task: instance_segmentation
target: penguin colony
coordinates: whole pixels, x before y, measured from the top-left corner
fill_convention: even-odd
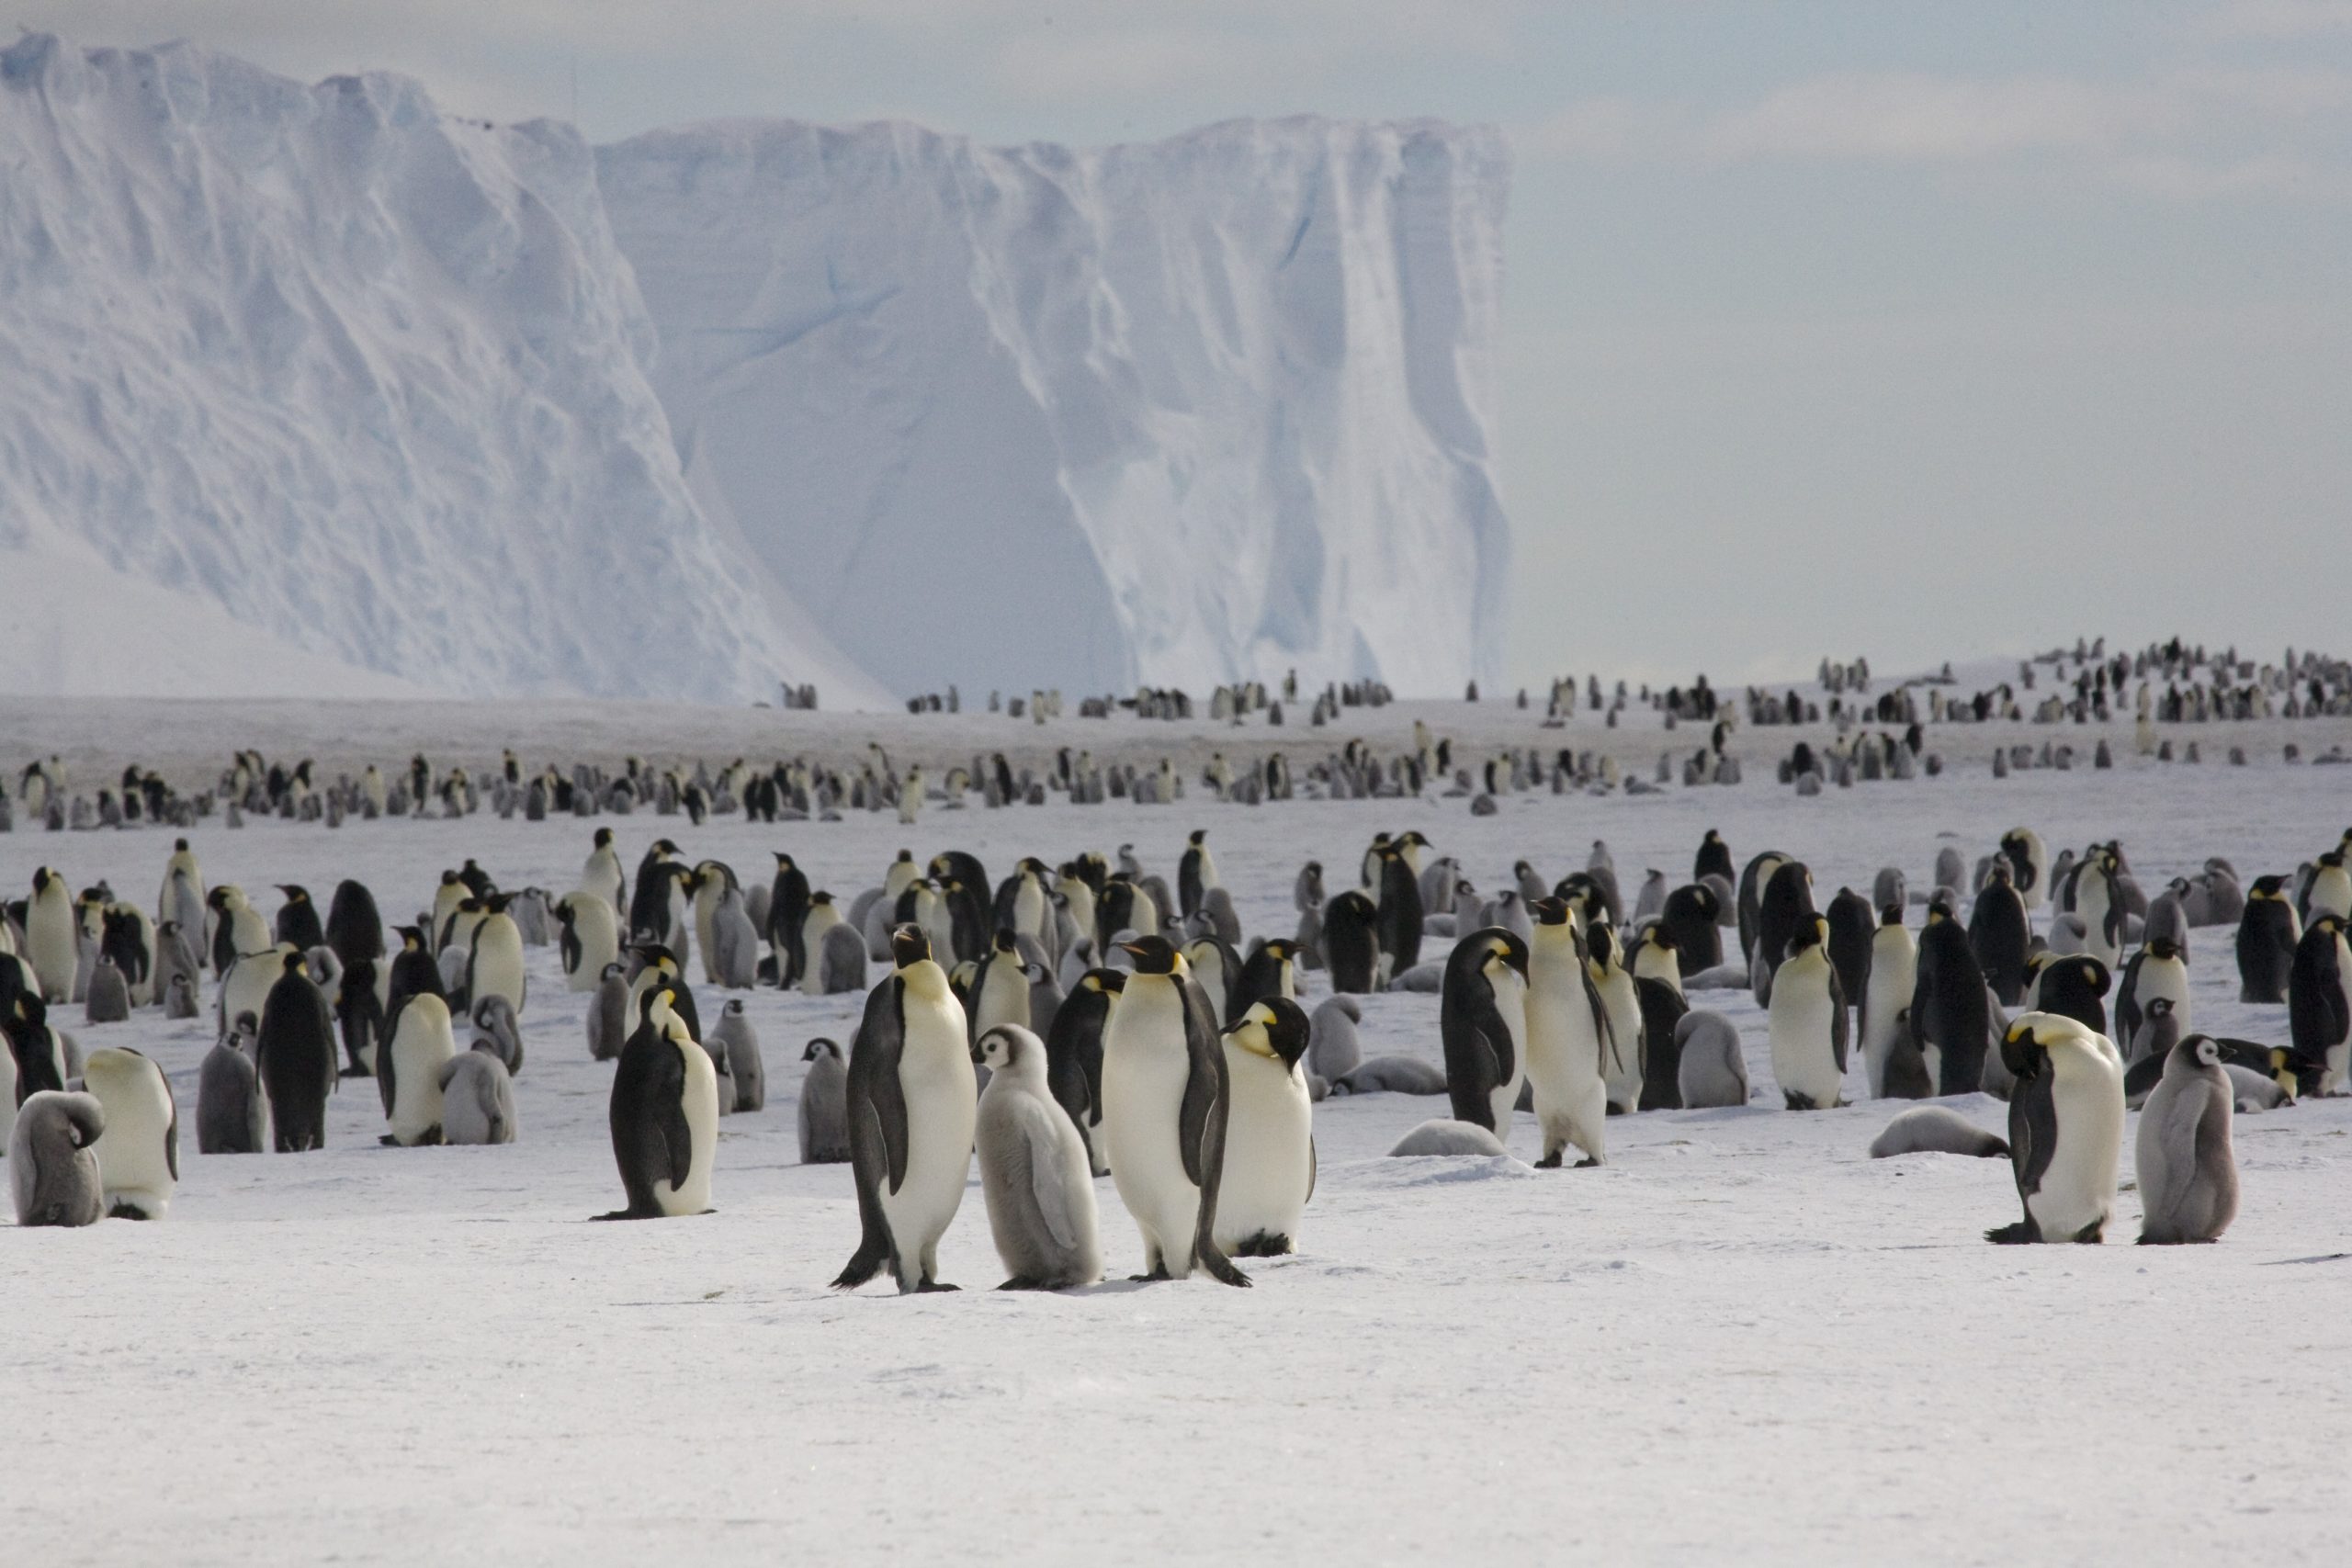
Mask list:
[[[2022,826],[1991,838],[1975,862],[1947,846],[1926,890],[1894,869],[1821,900],[1805,863],[1780,849],[1737,858],[1715,831],[1695,846],[1688,882],[1650,872],[1630,909],[1605,843],[1556,881],[1518,860],[1490,898],[1421,831],[1380,835],[1338,876],[1313,862],[1288,874],[1298,930],[1244,940],[1204,829],[1189,835],[1173,890],[1134,851],[1019,861],[1000,881],[968,851],[899,856],[842,907],[785,852],[763,886],[657,837],[630,863],[612,828],[596,828],[571,890],[505,889],[473,859],[441,873],[413,922],[387,924],[369,888],[343,880],[322,914],[307,887],[283,884],[266,919],[240,886],[208,884],[189,840],[175,840],[151,908],[42,866],[0,920],[0,1135],[22,1224],[166,1218],[179,1180],[179,1109],[166,1075],[139,1051],[80,1040],[51,1021],[80,996],[85,1033],[147,1009],[186,1019],[208,992],[214,1042],[197,1078],[196,1146],[203,1155],[317,1150],[345,1080],[373,1078],[388,1146],[514,1143],[521,1134],[532,946],[554,946],[568,988],[589,993],[588,1055],[613,1063],[608,1123],[623,1220],[695,1216],[714,1209],[720,1120],[765,1110],[765,1058],[741,999],[695,995],[769,987],[863,998],[848,1042],[808,1041],[797,1109],[802,1160],[848,1165],[860,1223],[837,1287],[888,1275],[901,1292],[945,1291],[936,1257],[978,1163],[988,1225],[1012,1289],[1087,1286],[1106,1269],[1096,1182],[1107,1174],[1136,1231],[1140,1279],[1250,1283],[1238,1261],[1289,1255],[1311,1234],[1317,1100],[1356,1092],[1446,1094],[1452,1114],[1415,1129],[1399,1155],[1507,1156],[1525,1110],[1539,1167],[1605,1165],[1610,1117],[1763,1101],[1811,1112],[1842,1104],[1858,1074],[1871,1097],[1916,1101],[1982,1091],[2008,1103],[2006,1137],[1938,1104],[1894,1118],[1869,1152],[2007,1157],[2020,1217],[1985,1232],[1996,1242],[2101,1241],[2113,1219],[2129,1109],[2145,1243],[2214,1241],[2239,1208],[2233,1115],[2345,1091],[2352,1068],[2352,829],[2294,871],[2245,878],[2221,857],[2150,896],[2115,840],[2056,852]],[[2199,931],[2229,929],[2245,1001],[2278,1010],[2273,1040],[2219,1038],[2194,1031],[2185,953]],[[1433,992],[1442,1069],[1419,1055],[1363,1055],[1359,994]],[[1740,987],[1763,1007],[1771,1083],[1752,1089],[1737,1026],[1691,998]]]

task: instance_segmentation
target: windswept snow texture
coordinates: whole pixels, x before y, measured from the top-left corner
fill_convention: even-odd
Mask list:
[[[662,340],[655,378],[691,483],[871,674],[899,692],[965,682],[1024,687],[1046,678],[1102,689],[1280,675],[1380,676],[1402,692],[1448,692],[1498,672],[1509,538],[1493,477],[1493,370],[1508,154],[1493,130],[1301,119],[1220,124],[1163,142],[1083,152],[1046,145],[992,150],[897,122],[837,130],[786,121],[727,122],[651,133],[597,152],[604,198]]]
[[[570,128],[543,123],[495,129],[443,115],[414,82],[377,73],[303,85],[197,46],[87,51],[35,34],[0,52],[0,577],[37,595],[63,540],[83,542],[120,572],[217,605],[255,634],[424,686],[462,693],[581,693],[733,699],[772,693],[778,676],[865,689],[702,515],[690,497],[645,372],[654,335],[603,215],[591,151]],[[247,672],[217,690],[274,689]],[[192,664],[219,652],[217,641],[185,650]]]

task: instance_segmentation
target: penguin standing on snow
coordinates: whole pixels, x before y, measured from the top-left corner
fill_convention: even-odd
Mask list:
[[[1619,960],[1614,928],[1605,922],[1589,926],[1587,939],[1589,976],[1602,1004],[1609,1029],[1605,1048],[1603,1073],[1609,1115],[1630,1113],[1637,1109],[1645,1076],[1643,1011],[1635,979]]]
[[[337,1078],[335,1040],[325,999],[309,976],[306,958],[300,953],[288,953],[280,962],[280,976],[271,985],[260,1013],[257,1069],[267,1103],[277,1152],[304,1152],[325,1148],[325,1101]]]
[[[2114,1204],[2119,1151],[2125,1115],[2122,1066],[2113,1042],[2074,1019],[2044,1012],[2027,1012],[2011,1022],[2001,1045],[2005,1064],[2017,1081],[2010,1101],[2009,1137],[2013,1171],[2025,1214],[2020,1222],[1985,1233],[1996,1243],[2099,1242]]]
[[[2234,944],[2241,980],[2240,1002],[2278,1004],[2286,1000],[2295,951],[2301,935],[2300,923],[2286,892],[2286,878],[2276,875],[2258,876],[2247,890]]]
[[[888,1266],[901,1293],[952,1289],[937,1280],[936,1246],[960,1206],[973,1150],[978,1096],[965,1014],[933,953],[931,940],[919,926],[902,923],[890,933],[895,970],[870,992],[848,1066],[848,1122],[862,1230],[859,1247],[832,1285],[854,1290]]]
[[[1917,956],[1916,943],[1904,923],[1904,908],[1899,904],[1889,904],[1881,913],[1879,927],[1872,938],[1871,961],[1862,995],[1860,1043],[1869,1091],[1873,1098],[1888,1098],[1888,1066],[1899,1049],[1916,1057],[1917,1052],[1910,1032],[1910,1010],[1915,999]]]
[[[1679,976],[1686,978],[1723,963],[1719,897],[1712,887],[1693,883],[1668,894],[1655,931],[1659,944],[1673,949]],[[1636,974],[1647,973],[1637,958]]]
[[[1323,914],[1323,951],[1333,990],[1340,993],[1368,993],[1377,988],[1376,974],[1381,957],[1378,940],[1379,910],[1365,895],[1351,889],[1329,899]]]
[[[990,1074],[977,1108],[976,1144],[991,1235],[1009,1276],[1001,1290],[1057,1290],[1094,1283],[1102,1274],[1094,1190],[1083,1141],[1047,1088],[1045,1046],[1034,1032],[1018,1025],[999,1025],[983,1032],[971,1047],[972,1061]]]
[[[163,1070],[143,1054],[126,1048],[107,1048],[91,1053],[83,1068],[85,1090],[99,1100],[105,1111],[105,1132],[90,1147],[98,1159],[106,1211],[110,1217],[158,1221],[167,1215],[178,1178],[178,1131],[175,1102]]]
[[[2296,948],[2288,987],[2290,1041],[2294,1052],[2304,1059],[2324,1063],[2318,1092],[2326,1096],[2339,1092],[2352,1066],[2352,951],[2347,951],[2343,919],[2324,913],[2312,922]]]
[[[1917,976],[1910,1006],[1910,1036],[1924,1060],[1935,1095],[1976,1093],[1981,1088],[1990,1030],[1987,984],[1967,935],[1953,915],[1949,900],[1940,895],[1929,906],[1928,922],[1918,939]]]
[[[440,1069],[457,1055],[451,1015],[442,997],[419,994],[406,999],[390,1021],[386,1042],[378,1054],[377,1089],[390,1130],[381,1137],[384,1144],[403,1146],[435,1145],[443,1141],[444,1101]]]
[[[2019,827],[2004,835],[1998,848],[2010,867],[2012,887],[2018,897],[2023,908],[2029,912],[2043,903],[2049,882],[2047,849],[2040,835],[2030,829]]]
[[[599,828],[594,832],[592,852],[583,865],[580,888],[603,899],[617,919],[618,912],[628,908],[626,873],[616,850],[613,831],[607,828]]]
[[[1993,861],[1988,880],[1977,894],[1967,928],[1970,945],[1986,982],[2004,1007],[2016,1007],[2021,999],[2031,938],[2025,905],[2011,880],[2013,873],[2009,863],[2004,858]]]
[[[1441,1023],[1448,1089],[1454,1119],[1487,1128],[1507,1145],[1526,1067],[1528,946],[1514,933],[1501,927],[1487,927],[1459,940],[1448,959],[1442,987]]]
[[[691,1033],[674,1006],[676,988],[665,981],[647,990],[640,1000],[639,1025],[625,1046],[614,1079],[607,1112],[614,1149],[628,1201],[626,1207],[596,1217],[606,1220],[632,1220],[698,1214],[710,1212],[711,1175],[719,1117],[717,1074],[710,1056]]]
[[[1376,925],[1378,949],[1385,962],[1379,973],[1383,982],[1418,965],[1424,928],[1424,916],[1417,872],[1402,844],[1394,844],[1382,853]]]
[[[1187,846],[1180,859],[1178,874],[1178,896],[1181,915],[1187,919],[1201,911],[1208,889],[1222,885],[1212,856],[1205,844],[1206,829],[1199,828],[1189,834]]]
[[[2191,1011],[2187,956],[2178,940],[2159,935],[2151,939],[2126,964],[2116,984],[2115,1038],[2127,1045],[2137,1036],[2143,1017],[2150,1004],[2158,999],[2169,999],[2172,1012],[2185,1033],[2189,1029]]]
[[[1057,1009],[1046,1037],[1048,1085],[1057,1102],[1068,1111],[1086,1145],[1093,1175],[1109,1174],[1101,1132],[1102,1048],[1103,1033],[1125,985],[1124,972],[1107,967],[1087,970]]]
[[[797,1129],[801,1163],[851,1163],[852,1154],[846,1119],[846,1068],[837,1042],[821,1037],[811,1040],[802,1056],[808,1066],[799,1092]]]
[[[596,894],[582,888],[558,899],[554,907],[560,928],[559,954],[570,991],[578,992],[596,990],[605,966],[617,958],[620,951],[617,919],[611,906]]]
[[[1231,1094],[1223,1180],[1218,1195],[1215,1235],[1218,1247],[1232,1257],[1274,1257],[1293,1252],[1304,1207],[1311,1198],[1317,1178],[1311,1100],[1301,1061],[1310,1039],[1309,1020],[1295,1002],[1278,998],[1253,1003],[1222,1035]]]
[[[1785,955],[1771,983],[1768,1023],[1774,1077],[1791,1111],[1825,1110],[1840,1106],[1849,1055],[1850,1023],[1841,984],[1827,952],[1828,921],[1817,917],[1809,928],[1799,928],[1783,945]]]
[[[1583,1152],[1579,1169],[1604,1163],[1607,1096],[1603,1077],[1608,1025],[1605,1010],[1587,971],[1584,944],[1567,903],[1549,897],[1532,907],[1537,923],[1529,947],[1526,1051],[1533,1108],[1544,1146],[1538,1168],[1557,1168],[1570,1143]]]
[[[2190,1035],[2171,1047],[2161,1080],[2144,1102],[2135,1141],[2135,1172],[2144,1211],[2140,1243],[2149,1245],[2210,1242],[2217,1239],[2235,1217],[2240,1195],[2232,1141],[2234,1092],[2217,1043],[2207,1035]]]
[[[810,912],[811,892],[808,877],[788,853],[774,852],[775,869],[770,891],[767,937],[778,960],[779,987],[788,989],[804,983],[814,952],[808,943],[807,922]]]
[[[1250,1282],[1216,1244],[1216,1224],[1230,1106],[1229,1078],[1212,1005],[1173,945],[1156,934],[1122,945],[1136,963],[1103,1034],[1102,1129],[1114,1184],[1142,1235],[1147,1280],[1185,1279],[1198,1267],[1224,1284],[1246,1287]]]

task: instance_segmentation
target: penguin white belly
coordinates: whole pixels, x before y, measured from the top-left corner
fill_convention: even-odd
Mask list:
[[[2158,960],[2151,957],[2143,961],[2135,982],[2135,998],[2143,1015],[2153,1001],[2159,998],[2168,999],[2183,1033],[2193,1032],[2190,1021],[2191,1004],[2187,966],[2178,960]]]
[[[573,992],[594,992],[601,983],[603,968],[618,958],[617,919],[609,904],[600,896],[584,889],[572,895],[572,936],[580,953],[576,964],[567,973],[567,987]]]
[[[2106,933],[2111,890],[2104,878],[2085,876],[2079,880],[2075,912],[2084,923],[2084,952],[2098,958],[2112,970],[2120,956],[2120,946]]]
[[[1605,1160],[1604,1134],[1607,1092],[1600,1070],[1600,1045],[1587,998],[1579,987],[1532,988],[1527,1006],[1527,1076],[1533,1089],[1533,1108],[1548,1159],[1572,1142],[1595,1162]]]
[[[501,916],[485,920],[477,931],[470,970],[469,1000],[478,1005],[486,996],[503,997],[519,1013],[523,1012],[526,990],[523,947],[519,929],[511,919]]]
[[[1871,971],[1864,991],[1860,1042],[1868,1089],[1872,1098],[1883,1098],[1887,1062],[1904,1034],[1903,1010],[1908,1007],[1916,983],[1916,952],[1908,942],[1873,943]]]
[[[1832,1035],[1835,1010],[1822,975],[1785,976],[1775,981],[1769,1013],[1770,1056],[1775,1081],[1785,1095],[1804,1097],[1815,1108],[1828,1109],[1840,1103],[1844,1077],[1837,1064]]]
[[[1106,1030],[1102,1074],[1102,1105],[1099,1134],[1117,1191],[1145,1236],[1148,1269],[1162,1265],[1172,1277],[1185,1278],[1192,1269],[1201,1194],[1185,1169],[1180,1149],[1180,1110],[1189,1073],[1189,1057],[1182,1048],[1139,1043],[1183,1039],[1182,1006],[1173,985],[1130,983]]]
[[[715,986],[718,981],[713,939],[714,922],[718,899],[714,886],[698,888],[692,901],[692,912],[695,939],[701,953],[701,963],[706,983]]]
[[[2098,1037],[2086,1051],[2052,1052],[2053,1105],[2058,1130],[2057,1148],[2035,1194],[2025,1201],[2045,1242],[2069,1241],[2093,1224],[2109,1220],[2116,1193],[2124,1111],[2120,1060],[2110,1042]]]
[[[1025,1029],[1030,1025],[1029,985],[1018,967],[999,958],[989,960],[979,995],[976,999],[974,1038],[1001,1024],[1016,1024]]]
[[[48,1002],[62,1002],[68,998],[77,966],[77,930],[71,905],[62,899],[43,897],[35,899],[27,918],[27,959]]]
[[[457,1054],[449,1014],[438,997],[420,996],[404,1004],[390,1047],[394,1099],[388,1121],[390,1135],[402,1146],[413,1146],[434,1136],[442,1124],[444,1099],[439,1081],[440,1068]]]
[[[1023,876],[1018,886],[1013,903],[1013,929],[1018,933],[1043,939],[1045,934],[1045,922],[1047,907],[1042,891],[1033,877]]]
[[[962,1014],[948,994],[929,1000],[909,987],[902,990],[903,1034],[899,1073],[907,1115],[910,1143],[904,1178],[895,1194],[883,1181],[879,1199],[891,1235],[905,1263],[926,1278],[935,1278],[935,1247],[959,1208],[967,1182],[976,1126],[977,1087]]]
[[[1608,1101],[1629,1112],[1638,1106],[1642,1079],[1640,1046],[1641,1021],[1638,998],[1631,976],[1620,968],[1611,970],[1606,982],[1597,982],[1612,1035],[1603,1048],[1607,1057],[1604,1083]]]
[[[803,921],[801,936],[804,957],[804,973],[800,987],[804,995],[824,995],[822,959],[824,936],[833,926],[842,923],[841,916],[831,903],[812,905]]]
[[[1236,1045],[1228,1040],[1221,1043],[1229,1071],[1232,1098],[1214,1235],[1219,1248],[1232,1256],[1245,1241],[1261,1234],[1295,1239],[1312,1181],[1311,1100],[1300,1070]]]
[[[1525,986],[1514,971],[1508,971],[1492,984],[1495,1007],[1510,1032],[1512,1043],[1512,1067],[1506,1080],[1490,1090],[1490,1111],[1497,1138],[1508,1146],[1521,1088],[1527,1078],[1527,1019]]]
[[[2327,1048],[2324,1055],[2320,1094],[2334,1095],[2342,1090],[2348,1077],[2352,1077],[2352,1033]],[[2337,938],[2337,964],[2338,984],[2346,998],[2347,1016],[2352,1016],[2352,946],[2340,932]]]
[[[274,946],[274,939],[268,927],[258,913],[248,905],[237,907],[231,914],[232,937],[235,950],[240,954],[265,951]]]
[[[2352,874],[2338,866],[2322,866],[2312,880],[2309,895],[2310,914],[2314,918],[2323,913],[2332,913],[2344,919],[2352,920]]]
[[[94,1053],[99,1070],[93,1072],[85,1063],[85,1088],[100,1100],[105,1111],[105,1131],[89,1147],[98,1161],[105,1211],[109,1216],[127,1209],[150,1221],[166,1216],[176,1186],[165,1148],[175,1116],[164,1077],[152,1062],[125,1051]]]
[[[711,1182],[719,1113],[717,1077],[709,1054],[696,1043],[672,1042],[685,1065],[681,1101],[689,1134],[690,1157],[687,1179],[675,1187],[664,1177],[652,1183],[652,1194],[663,1215],[673,1217],[702,1214],[710,1209]]]

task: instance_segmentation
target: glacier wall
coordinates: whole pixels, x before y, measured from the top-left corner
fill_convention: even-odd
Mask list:
[[[441,691],[740,698],[774,694],[774,678],[817,679],[832,694],[879,695],[693,502],[644,368],[654,334],[605,220],[591,151],[571,129],[542,123],[494,129],[442,114],[414,82],[376,73],[302,85],[199,47],[90,51],[33,34],[0,51],[0,572],[20,594],[42,592],[45,562],[82,558],[225,609],[251,638],[189,642],[183,660],[283,657],[283,672],[240,671],[221,690],[305,689],[301,651]],[[108,605],[89,604],[83,635],[105,637]],[[74,688],[72,670],[12,677]]]
[[[1299,119],[1221,124],[1165,141],[1083,153],[1046,145],[992,150],[900,123],[835,129],[783,121],[717,123],[651,133],[597,151],[603,198],[662,338],[653,377],[695,495],[796,593],[845,653],[894,690],[1057,682],[1096,689],[1261,676],[1378,676],[1406,693],[1442,693],[1499,672],[1510,536],[1494,480],[1494,375],[1508,153],[1493,130]]]

